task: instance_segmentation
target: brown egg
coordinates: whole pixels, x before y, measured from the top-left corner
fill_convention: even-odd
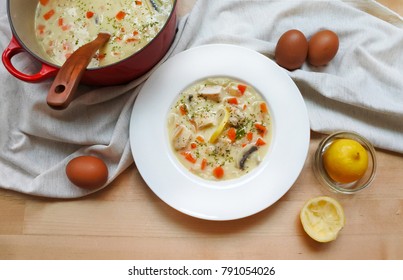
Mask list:
[[[279,39],[276,46],[275,53],[275,59],[278,64],[283,67],[289,70],[294,70],[300,68],[304,62],[307,56],[308,50],[308,42],[305,36],[300,30],[293,29],[284,33]]]
[[[104,161],[99,158],[92,156],[80,156],[73,159],[67,164],[66,169],[66,174],[69,180],[74,184],[79,187],[89,189],[93,189],[98,188],[102,186],[107,182],[108,176],[108,169]]]
[[[328,30],[323,30],[316,33],[311,37],[309,41],[308,60],[309,63],[314,66],[323,66],[329,63],[335,56],[338,50],[339,46],[339,40],[337,34],[332,31]]]

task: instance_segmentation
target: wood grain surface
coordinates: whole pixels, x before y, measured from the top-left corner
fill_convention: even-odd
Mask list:
[[[313,154],[324,135],[312,133],[309,154],[301,174],[289,192],[271,207],[253,216],[239,220],[223,222],[206,221],[187,216],[171,208],[162,201],[150,190],[142,179],[134,164],[121,175],[107,188],[95,194],[80,199],[68,200],[57,200],[34,197],[0,189],[0,259],[403,259],[403,156],[377,149],[378,167],[376,179],[370,188],[358,194],[347,196],[332,193],[319,184],[312,171]],[[299,220],[299,211],[307,199],[319,195],[328,195],[338,199],[344,207],[346,215],[346,224],[337,240],[327,244],[321,244],[312,240],[304,233]],[[402,1],[383,0],[379,2],[403,15]],[[196,0],[179,0],[179,14],[183,15],[191,9]]]

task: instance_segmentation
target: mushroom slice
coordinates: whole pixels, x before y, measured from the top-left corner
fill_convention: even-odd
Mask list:
[[[174,131],[173,133],[173,137],[172,142],[173,140],[173,145],[176,150],[180,150],[186,147],[190,141],[192,137],[192,133],[188,128],[183,125],[179,125]]]
[[[220,102],[221,98],[221,94],[223,89],[223,87],[219,85],[206,85],[199,91],[199,95],[209,100]]]
[[[258,151],[258,147],[254,145],[251,146],[247,147],[246,146],[243,150],[238,163],[238,167],[242,170],[246,169],[245,168],[245,164],[246,162],[249,158],[254,152]]]

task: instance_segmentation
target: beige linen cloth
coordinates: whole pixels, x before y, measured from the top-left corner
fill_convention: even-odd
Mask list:
[[[331,29],[339,35],[340,47],[335,59],[325,67],[315,68],[305,63],[301,69],[288,73],[298,86],[305,100],[309,114],[311,129],[315,131],[328,132],[339,130],[350,130],[357,131],[371,140],[376,147],[403,153],[403,19],[396,14],[373,1],[291,1],[199,0],[190,14],[179,21],[176,39],[165,59],[181,51],[199,45],[217,43],[235,44],[253,49],[273,59],[276,42],[282,33],[290,29],[300,29],[308,38],[321,29]],[[70,183],[65,175],[65,167],[69,160],[79,155],[94,155],[100,157],[107,163],[110,172],[108,184],[113,180],[133,162],[129,139],[129,122],[135,99],[147,75],[126,85],[100,88],[79,86],[79,95],[65,111],[55,111],[47,107],[45,100],[51,81],[35,84],[25,83],[13,77],[0,65],[0,187],[39,196],[65,198],[79,197],[94,192],[81,189]],[[11,33],[6,13],[6,1],[0,1],[0,42],[2,51],[9,44]],[[27,72],[33,71],[33,59],[27,55],[21,55],[15,58],[17,67]]]

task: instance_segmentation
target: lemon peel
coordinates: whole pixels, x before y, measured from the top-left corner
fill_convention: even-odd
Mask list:
[[[211,136],[209,140],[210,143],[215,143],[223,131],[225,127],[228,122],[230,115],[230,113],[228,109],[227,108],[223,108],[218,111],[218,115],[220,119],[218,123],[219,123],[217,127]]]

